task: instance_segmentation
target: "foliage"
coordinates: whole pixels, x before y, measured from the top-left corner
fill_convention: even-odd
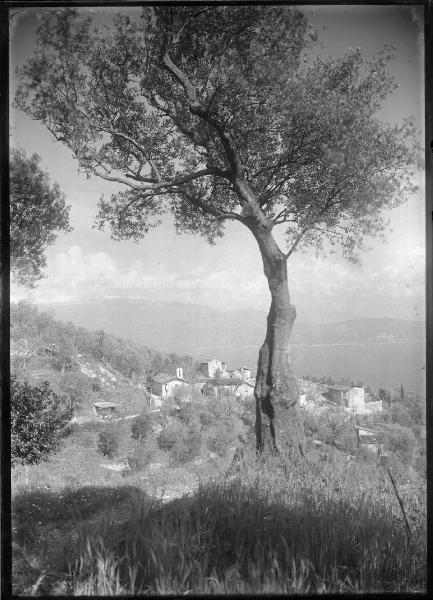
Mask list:
[[[77,350],[72,340],[66,335],[60,334],[57,339],[56,346],[51,356],[50,361],[52,368],[63,373],[67,370],[69,370],[73,368],[75,361],[75,357],[77,353]]]
[[[413,462],[416,445],[416,439],[414,433],[409,427],[405,427],[398,424],[389,424],[386,426],[387,436],[387,449],[397,456],[400,461],[404,464],[410,464]]]
[[[156,451],[156,446],[153,440],[147,440],[146,443],[138,443],[134,448],[132,452],[128,455],[127,459],[129,467],[132,472],[138,472],[142,471],[145,467],[149,465]]]
[[[143,442],[148,438],[152,431],[154,423],[153,416],[146,410],[141,412],[133,421],[131,425],[131,437],[136,440]]]
[[[117,453],[119,446],[119,442],[118,437],[114,431],[109,430],[105,430],[100,432],[98,437],[97,444],[98,451],[104,456],[106,456],[109,458],[113,458]]]
[[[328,413],[324,415],[316,416],[310,413],[305,412],[303,420],[306,435],[311,436],[322,442],[343,450],[347,452],[352,452],[356,450],[357,446],[357,440],[356,431],[353,423],[344,415],[336,413]]]
[[[426,420],[426,402],[423,396],[409,392],[404,394],[404,400],[401,400],[400,394],[394,395],[394,399],[390,399],[389,403],[384,406],[383,418],[385,422],[398,424],[406,427],[425,426]]]
[[[72,372],[65,372],[60,379],[60,389],[67,397],[69,399],[70,405],[73,408],[79,407],[83,402],[89,393],[91,388],[91,380],[84,374],[78,371]]]
[[[21,81],[15,103],[32,118],[42,121],[57,139],[70,148],[84,172],[124,184],[127,188],[100,202],[98,226],[109,225],[116,239],[140,238],[159,222],[160,214],[171,210],[178,231],[199,232],[211,241],[222,234],[224,219],[234,219],[251,228],[261,222],[270,226],[284,224],[288,255],[304,246],[322,250],[325,241],[340,245],[345,256],[353,259],[365,235],[380,236],[386,224],[381,211],[398,205],[414,189],[410,174],[421,164],[412,120],[395,127],[384,124],[375,115],[396,86],[386,66],[393,55],[388,48],[365,60],[358,49],[350,49],[340,58],[309,58],[306,52],[317,37],[299,10],[284,6],[211,6],[207,8],[150,6],[133,18],[125,11],[116,15],[107,27],[95,28],[91,16],[84,17],[76,10],[49,11],[41,21],[35,54],[19,72]]]
[[[46,265],[46,258],[44,253],[47,246],[53,244],[59,231],[69,232],[69,213],[70,207],[66,205],[65,198],[57,183],[52,185],[47,174],[40,166],[40,157],[34,153],[30,158],[22,150],[12,149],[10,159],[10,251],[11,271],[17,282],[25,286],[33,287],[36,281],[43,276],[43,269]]]
[[[200,453],[203,439],[203,435],[201,431],[198,423],[194,421],[188,425],[179,427],[175,442],[170,450],[170,460],[175,464],[183,464],[188,462],[197,457]]]
[[[221,458],[225,457],[230,447],[234,442],[233,435],[233,428],[229,429],[224,425],[219,425],[212,428],[206,432],[206,440],[207,448],[212,452],[216,453]]]
[[[179,436],[180,428],[180,424],[172,422],[167,426],[162,429],[159,434],[157,440],[159,448],[165,451],[171,450],[174,446]]]
[[[173,421],[163,428],[159,434],[157,440],[159,448],[169,452],[170,459],[173,464],[182,464],[187,462],[198,456],[201,449],[202,441],[203,437],[199,423],[195,420],[186,423],[179,421]]]
[[[63,433],[65,427],[71,419],[72,412],[62,405],[61,401],[52,390],[49,383],[45,381],[35,387],[26,382],[20,382],[14,374],[11,378],[11,450],[12,464],[34,464],[46,459],[49,455],[57,450],[60,446]]]
[[[27,340],[30,351],[35,354],[43,347],[50,348],[49,360],[52,368],[65,373],[74,367],[76,355],[80,353],[100,361],[105,361],[127,378],[145,376],[151,371],[153,362],[161,361],[170,373],[180,364],[193,365],[193,358],[185,356],[181,357],[173,353],[169,355],[162,355],[147,348],[133,343],[102,331],[90,331],[69,322],[65,323],[55,319],[52,315],[40,311],[35,307],[25,302],[11,303],[11,340]],[[95,380],[94,391],[98,391],[97,386],[101,383]]]

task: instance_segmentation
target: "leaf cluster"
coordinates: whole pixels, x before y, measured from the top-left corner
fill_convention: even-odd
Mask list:
[[[46,265],[45,249],[49,245],[53,244],[59,231],[70,232],[69,215],[70,206],[66,205],[65,195],[61,191],[57,183],[51,184],[48,174],[41,169],[39,156],[34,154],[29,158],[23,150],[12,149],[10,159],[10,249],[11,271],[17,282],[32,288],[36,281],[43,276],[43,269]]]
[[[72,411],[63,406],[60,399],[51,388],[49,382],[45,381],[35,387],[26,382],[22,382],[13,374],[11,381],[11,464],[35,464],[44,460],[59,448],[65,427],[72,417]]]

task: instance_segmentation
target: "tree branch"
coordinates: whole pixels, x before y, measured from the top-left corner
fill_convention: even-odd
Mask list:
[[[227,219],[236,220],[240,222],[245,223],[244,218],[240,215],[236,213],[230,212],[223,213],[219,211],[215,208],[205,203],[196,196],[194,196],[185,190],[179,190],[178,193],[186,197],[190,203],[200,208],[204,212],[211,215],[215,216],[218,221],[229,220]]]
[[[160,181],[152,185],[141,185],[132,183],[132,182],[116,176],[113,176],[108,173],[104,174],[96,171],[97,167],[93,167],[92,170],[96,176],[112,181],[124,184],[134,189],[145,192],[155,192],[169,188],[176,188],[180,185],[187,183],[208,175],[219,175],[222,173],[220,170],[212,168],[205,169],[171,180]],[[102,164],[97,165],[104,168]]]
[[[183,87],[188,99],[190,112],[194,114],[213,126],[220,138],[226,153],[226,156],[234,177],[243,177],[245,169],[238,153],[234,139],[230,131],[225,125],[220,123],[208,110],[203,109],[198,99],[196,90],[186,74],[173,62],[167,52],[163,56],[163,63],[165,67]]]

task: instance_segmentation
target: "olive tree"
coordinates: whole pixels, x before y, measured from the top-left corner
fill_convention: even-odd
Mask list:
[[[409,119],[400,126],[386,125],[375,115],[395,86],[387,68],[389,52],[385,49],[373,58],[364,58],[359,49],[350,49],[339,59],[313,58],[309,50],[317,39],[303,14],[297,8],[282,6],[149,6],[132,15],[126,9],[97,26],[89,13],[72,9],[48,11],[39,28],[37,49],[19,73],[21,83],[15,103],[34,119],[43,122],[59,142],[67,145],[85,172],[125,187],[100,201],[96,224],[101,228],[108,226],[114,239],[139,239],[160,222],[162,214],[172,213],[177,232],[199,233],[212,243],[223,234],[226,221],[234,221],[247,228],[257,242],[271,296],[266,337],[259,353],[255,391],[257,447],[263,448],[264,414],[275,446],[283,413],[296,405],[299,392],[290,366],[288,348],[296,313],[289,294],[287,262],[294,253],[311,248],[317,252],[340,248],[345,257],[354,261],[367,236],[382,236],[387,222],[383,212],[399,204],[413,189],[411,175],[419,160],[413,123]]]

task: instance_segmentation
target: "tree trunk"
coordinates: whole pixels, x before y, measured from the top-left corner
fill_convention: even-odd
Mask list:
[[[264,271],[270,291],[272,300],[267,320],[267,331],[265,340],[259,353],[256,382],[254,393],[256,401],[256,422],[255,426],[257,451],[262,452],[267,437],[273,450],[278,452],[277,440],[293,436],[295,428],[299,429],[296,407],[299,397],[299,390],[290,366],[289,341],[296,315],[295,307],[291,305],[287,277],[287,258],[278,246],[272,234],[273,225],[262,211],[248,182],[241,178],[235,178],[234,187],[242,202],[242,221],[253,234],[258,244],[262,258]],[[262,414],[266,416],[267,422],[263,423]]]
[[[262,452],[268,438],[274,451],[278,451],[277,441],[289,435],[288,426],[289,420],[295,418],[299,393],[295,378],[291,370],[290,361],[289,341],[296,316],[295,306],[291,305],[287,277],[286,258],[277,245],[268,227],[259,226],[251,230],[259,245],[263,261],[264,271],[267,278],[272,300],[268,316],[266,337],[259,354],[255,389],[256,409],[256,443],[258,452]],[[263,424],[263,414],[267,418]]]

